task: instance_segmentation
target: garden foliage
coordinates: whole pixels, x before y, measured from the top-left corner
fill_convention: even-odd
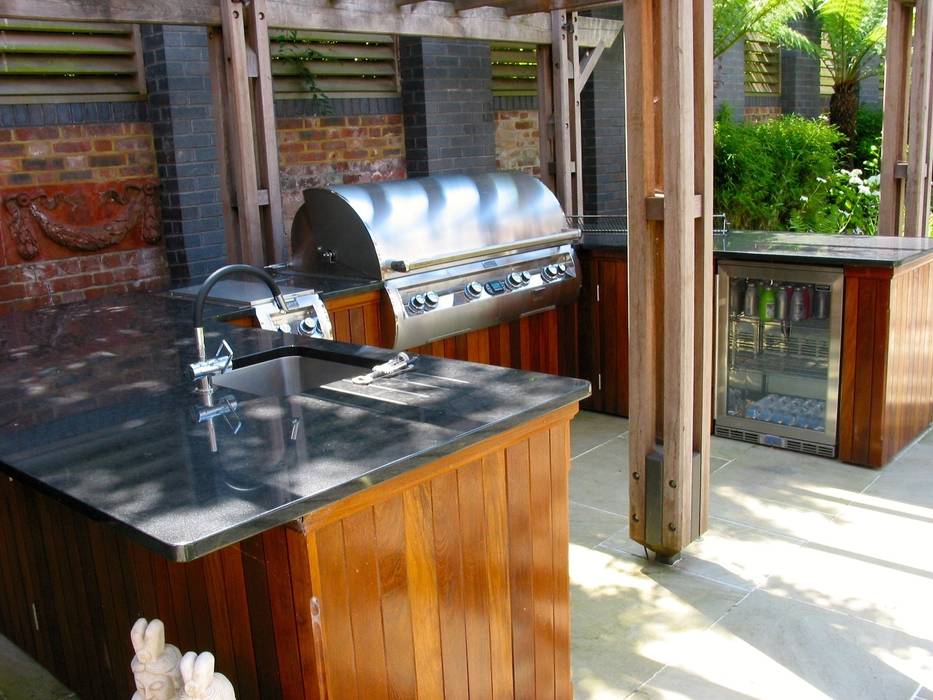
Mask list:
[[[842,134],[823,119],[809,119],[792,115],[757,124],[735,123],[725,110],[717,120],[715,127],[714,183],[716,210],[725,212],[731,228],[782,231],[808,231],[832,233],[875,233],[877,229],[879,132],[874,131],[875,117],[866,113],[862,119],[864,131],[856,141],[856,167],[842,168],[850,154],[837,148]]]

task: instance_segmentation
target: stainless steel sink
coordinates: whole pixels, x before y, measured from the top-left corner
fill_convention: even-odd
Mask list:
[[[286,396],[298,394],[341,380],[364,374],[369,370],[365,367],[329,360],[303,354],[298,348],[294,351],[271,359],[248,362],[250,358],[245,358],[248,363],[223,374],[215,375],[213,385],[261,396]]]

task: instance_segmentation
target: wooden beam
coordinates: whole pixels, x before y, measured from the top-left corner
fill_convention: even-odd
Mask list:
[[[232,163],[229,148],[228,121],[226,113],[226,97],[228,93],[226,79],[226,63],[223,38],[220,28],[211,28],[208,33],[208,48],[211,88],[218,158],[220,163]],[[224,225],[227,260],[231,262],[237,262],[243,259],[235,207],[236,196],[229,168],[219,167],[218,172],[222,214]]]
[[[664,221],[665,217],[665,198],[663,193],[657,193],[646,198],[644,203],[646,216],[649,221]],[[703,196],[698,194],[693,196],[692,206],[690,210],[694,219],[704,216]]]
[[[924,192],[929,186],[928,176],[930,102],[931,98],[930,83],[933,66],[933,9],[928,1],[918,4],[915,12],[909,110],[908,115],[908,174],[906,182],[904,235],[913,237],[926,235],[928,214],[924,209],[926,198]]]
[[[580,69],[580,75],[577,84],[577,97],[579,97],[583,89],[590,78],[602,54],[606,48],[604,44],[600,43],[589,52],[586,55]]]
[[[227,124],[228,151],[231,158],[233,188],[236,194],[235,207],[240,258],[234,261],[260,266],[265,264],[260,216],[258,202],[258,183],[255,136],[253,126],[253,114],[248,73],[247,48],[243,15],[244,5],[230,0],[222,0],[223,4],[221,15],[226,75],[225,105],[223,111]]]
[[[621,0],[526,0],[513,0],[507,4],[507,13],[511,16],[517,16],[527,14],[563,10],[578,10],[622,4]]]
[[[582,160],[580,106],[580,100],[577,88],[579,77],[579,48],[575,30],[576,14],[559,11],[551,14],[553,40],[551,51],[553,84],[555,175],[556,194],[567,215],[582,214],[582,179],[579,166]]]
[[[265,264],[286,262],[288,257],[288,243],[284,227],[273,95],[273,88],[267,19],[267,0],[254,0],[243,6],[247,41],[252,54],[256,57],[256,74],[252,84],[252,102],[254,109],[254,127],[257,143],[256,151],[258,184],[257,204],[260,208],[261,227]]]
[[[537,80],[538,102],[539,144],[539,176],[552,192],[557,192],[556,180],[554,124],[553,74],[551,60],[551,46],[537,46]]]
[[[626,150],[628,189],[628,249],[629,299],[629,490],[630,505],[629,522],[630,537],[643,545],[646,541],[646,457],[658,447],[656,438],[658,367],[656,349],[658,338],[657,318],[659,310],[654,292],[658,284],[657,256],[660,245],[660,225],[647,219],[644,201],[659,189],[660,167],[657,135],[659,107],[657,90],[659,78],[656,53],[659,49],[659,9],[656,0],[629,0],[625,8],[624,36],[626,109]]]
[[[398,7],[394,0],[268,0],[268,25],[272,28],[392,34],[542,44],[551,42],[550,17],[543,13],[509,18],[504,9],[493,7],[478,8],[467,15],[460,15],[453,4],[438,2],[419,3]],[[2,13],[9,18],[216,26],[221,25],[219,0],[147,0],[5,0]],[[578,41],[582,47],[593,47],[601,42],[610,47],[623,26],[619,21],[584,17],[578,22]]]
[[[886,54],[884,84],[883,126],[880,174],[879,235],[897,236],[900,232],[901,212],[904,200],[904,183],[899,181],[898,164],[906,159],[909,60],[910,52],[910,41],[913,11],[896,0],[889,0],[887,19]]]
[[[693,70],[694,92],[694,188],[701,200],[701,215],[694,223],[695,306],[694,351],[693,451],[695,455],[692,490],[691,527],[688,540],[692,541],[703,534],[709,527],[709,490],[712,416],[714,321],[713,198],[713,139],[714,135],[713,92],[713,21],[712,4],[706,0],[693,0]]]
[[[663,360],[664,382],[663,425],[664,459],[662,541],[666,554],[678,553],[690,540],[693,458],[695,237],[692,209],[694,193],[694,161],[693,16],[691,0],[661,0],[662,113],[662,126],[664,142],[664,214],[664,341]]]

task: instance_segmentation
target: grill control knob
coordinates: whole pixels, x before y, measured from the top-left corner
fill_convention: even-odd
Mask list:
[[[526,284],[530,282],[532,278],[532,274],[527,271],[523,271],[521,274],[521,278],[523,283]]]
[[[471,299],[476,299],[482,294],[483,288],[481,284],[475,281],[465,285],[464,292],[467,297]]]
[[[506,279],[506,283],[509,288],[514,289],[522,286],[523,282],[521,275],[514,272],[510,273]]]
[[[425,295],[419,294],[412,297],[409,302],[409,306],[412,310],[416,311],[420,311],[424,309],[426,301]]]
[[[425,304],[427,308],[432,309],[438,306],[439,300],[439,295],[433,291],[429,291],[425,296]]]
[[[562,276],[567,274],[567,267],[565,264],[561,263],[557,265],[558,274]]]
[[[549,265],[542,269],[542,275],[545,281],[552,281],[556,279],[559,275],[559,271],[556,265]]]

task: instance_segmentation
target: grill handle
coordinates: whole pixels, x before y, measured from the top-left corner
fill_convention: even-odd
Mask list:
[[[478,257],[487,257],[511,251],[517,252],[523,250],[561,244],[579,240],[581,236],[580,229],[571,229],[548,235],[519,241],[513,241],[480,248],[462,251],[444,256],[418,259],[413,261],[393,260],[388,263],[390,269],[396,272],[411,272],[438,265],[447,265]]]

